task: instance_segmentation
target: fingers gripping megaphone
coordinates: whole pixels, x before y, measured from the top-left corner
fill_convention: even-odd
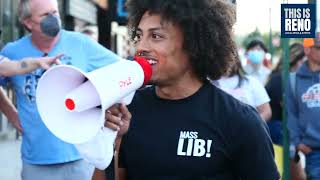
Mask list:
[[[105,114],[105,110],[117,103],[122,103],[129,104],[133,97],[135,91],[150,80],[152,71],[151,67],[147,60],[139,57],[135,57],[135,61],[121,60],[117,62],[88,73],[86,73],[77,68],[67,65],[59,65],[47,70],[39,80],[36,92],[36,100],[39,113],[45,125],[56,137],[68,143],[75,144],[79,151],[87,160],[100,169],[105,169],[111,162],[113,155],[113,146],[117,133],[110,129],[104,128]]]

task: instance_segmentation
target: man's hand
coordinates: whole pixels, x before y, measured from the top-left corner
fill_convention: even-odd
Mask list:
[[[12,120],[9,120],[14,127],[15,128],[19,131],[18,132],[22,134],[23,132],[22,125],[21,127],[20,121],[18,117],[18,115],[14,116],[16,117],[9,117],[7,118]]]
[[[301,151],[302,153],[306,155],[310,153],[312,150],[310,147],[304,144],[300,144],[297,146],[297,150]]]
[[[8,119],[11,124],[21,133],[22,133],[22,126],[21,126],[17,110],[14,105],[13,105],[11,101],[6,95],[2,88],[0,88],[0,109]]]
[[[49,69],[52,64],[57,64],[57,65],[61,64],[60,60],[58,59],[60,58],[64,55],[63,54],[59,54],[59,55],[52,57],[44,57],[37,59],[39,64],[39,68],[40,67],[44,69]]]
[[[8,120],[18,132],[22,134],[23,132],[22,125],[21,127],[20,121],[17,110],[13,107],[15,106],[10,107],[12,106],[7,106],[5,112],[4,112],[6,116],[8,119]]]
[[[105,127],[107,127],[116,131],[118,131],[118,136],[121,136],[127,132],[128,130],[131,118],[131,114],[128,110],[126,106],[122,104],[115,104],[107,110],[106,109],[105,116]]]

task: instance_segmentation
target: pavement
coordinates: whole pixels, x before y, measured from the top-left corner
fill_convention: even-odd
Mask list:
[[[20,148],[21,142],[21,137],[17,140],[14,135],[4,138],[0,138],[0,180],[21,180],[20,176],[21,168]]]

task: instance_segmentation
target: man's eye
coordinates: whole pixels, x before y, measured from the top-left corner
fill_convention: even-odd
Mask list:
[[[141,38],[141,35],[140,34],[136,34],[133,40],[134,42],[138,42]]]
[[[163,37],[157,34],[152,34],[152,38],[155,39],[159,39]]]

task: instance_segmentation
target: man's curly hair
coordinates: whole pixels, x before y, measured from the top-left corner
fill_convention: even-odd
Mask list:
[[[234,5],[228,2],[221,0],[128,0],[126,4],[129,15],[129,21],[128,25],[131,32],[130,37],[133,41],[136,35],[136,30],[142,17],[146,11],[150,12],[152,14],[156,14],[161,16],[162,20],[171,22],[178,25],[182,31],[184,40],[183,47],[189,55],[194,71],[201,81],[203,81],[209,78],[213,80],[218,79],[232,66],[238,57],[237,52],[237,48],[233,40],[233,35],[232,28],[235,22],[235,17],[236,17]]]

